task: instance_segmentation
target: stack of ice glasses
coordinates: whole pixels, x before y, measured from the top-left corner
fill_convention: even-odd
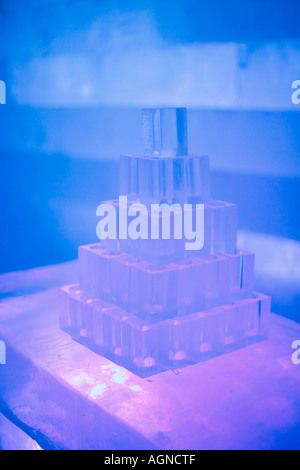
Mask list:
[[[120,188],[120,199],[104,203],[113,207],[116,218],[113,236],[103,235],[101,243],[79,247],[79,284],[63,287],[60,291],[60,326],[75,339],[100,354],[140,375],[150,375],[169,368],[176,368],[202,361],[251,344],[266,337],[271,298],[253,291],[254,265],[254,254],[237,248],[237,205],[225,202],[212,200],[210,190],[209,157],[189,155],[187,147],[187,114],[185,108],[143,109],[143,131],[145,152],[143,156],[121,155]],[[187,220],[191,224],[190,232],[196,234],[194,243],[186,235]],[[137,214],[144,225],[144,232],[138,231]],[[201,224],[201,233],[197,233],[197,210]],[[130,230],[130,224],[134,224],[135,230]],[[196,243],[198,235],[201,243]]]

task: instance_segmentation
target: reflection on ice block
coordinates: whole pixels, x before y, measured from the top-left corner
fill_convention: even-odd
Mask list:
[[[155,323],[150,323],[113,305],[96,298],[91,298],[77,285],[63,287],[60,292],[60,327],[70,334],[73,338],[139,374],[149,374],[169,368],[177,367],[201,361],[239,348],[253,343],[266,337],[270,310],[270,298],[261,294],[254,292],[252,297],[238,302]]]

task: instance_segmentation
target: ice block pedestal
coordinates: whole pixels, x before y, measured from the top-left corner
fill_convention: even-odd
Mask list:
[[[198,358],[211,357],[210,344],[217,348],[225,342],[230,351],[231,337],[242,339],[245,330],[256,334],[259,317],[255,300],[249,307],[242,300],[235,309],[215,308],[211,316],[199,314],[192,321],[203,325],[187,338],[185,317],[169,319],[168,333],[163,331],[168,363],[173,368],[144,379],[128,370],[129,364],[125,367],[116,364],[116,358],[109,359],[80,344],[59,328],[57,314],[57,291],[59,284],[74,285],[77,281],[77,263],[70,263],[0,276],[0,339],[6,343],[6,365],[0,365],[0,448],[80,449],[105,449],[108,456],[112,450],[135,449],[193,450],[198,449],[299,449],[300,376],[298,367],[291,362],[293,341],[300,338],[300,325],[271,313],[269,339],[212,359],[208,361],[195,363]],[[135,366],[153,368],[157,344],[152,337],[152,324],[144,329],[138,320],[126,323],[126,330],[131,329],[129,336],[133,335]],[[102,341],[97,317],[95,327],[91,329],[88,303],[85,315],[87,322],[82,325],[88,334],[95,330],[95,344]],[[120,328],[115,328],[111,342],[114,354],[118,357],[121,337]],[[106,327],[111,333],[116,311],[108,306]],[[187,353],[195,356],[194,363],[184,368],[175,366],[184,362]],[[213,331],[210,323],[215,323]]]
[[[237,249],[237,205],[211,199],[209,161],[207,156],[188,155],[187,128],[187,114],[184,108],[164,108],[143,110],[143,123],[145,154],[141,156],[127,155],[121,157],[120,198],[115,201],[106,201],[116,217],[115,235],[103,237],[102,243],[79,247],[79,283],[60,289],[60,326],[73,338],[105,357],[143,377],[171,368],[178,368],[215,357],[267,338],[270,309],[270,298],[253,291],[254,255]],[[196,230],[201,229],[204,236],[194,249],[190,249],[190,238],[186,232],[186,219],[195,222]],[[146,225],[145,231],[130,237],[130,226],[137,212]],[[196,220],[201,215],[201,228]],[[164,229],[169,223],[169,230]]]

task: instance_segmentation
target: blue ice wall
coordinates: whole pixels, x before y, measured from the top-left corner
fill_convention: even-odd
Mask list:
[[[291,83],[298,78],[300,65],[300,35],[297,21],[300,11],[299,1],[295,0],[269,2],[248,0],[241,2],[218,0],[211,5],[203,1],[175,1],[170,4],[157,1],[139,2],[80,0],[55,2],[48,0],[13,1],[1,0],[0,35],[3,46],[0,53],[2,79],[7,81],[10,100],[22,104],[47,107],[60,106],[124,106],[163,105],[233,109],[294,109],[291,100]]]

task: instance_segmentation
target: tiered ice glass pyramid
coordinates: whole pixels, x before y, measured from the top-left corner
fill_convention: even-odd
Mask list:
[[[187,148],[187,125],[185,108],[143,109],[143,120],[145,147],[145,156],[121,156],[120,195],[127,196],[127,205],[142,203],[147,209],[153,204],[191,204],[194,210],[197,204],[204,204],[204,246],[198,250],[187,250],[185,238],[177,239],[171,229],[170,239],[128,238],[104,239],[102,243],[79,247],[79,284],[62,288],[60,292],[60,326],[74,338],[100,354],[140,375],[148,375],[169,368],[177,368],[229,352],[265,338],[270,310],[270,298],[253,291],[254,254],[237,248],[237,206],[226,202],[212,200],[210,193],[209,157],[188,155]],[[117,214],[123,209],[119,200],[106,202],[113,205]],[[158,224],[162,224],[166,213],[162,210],[158,215]]]

